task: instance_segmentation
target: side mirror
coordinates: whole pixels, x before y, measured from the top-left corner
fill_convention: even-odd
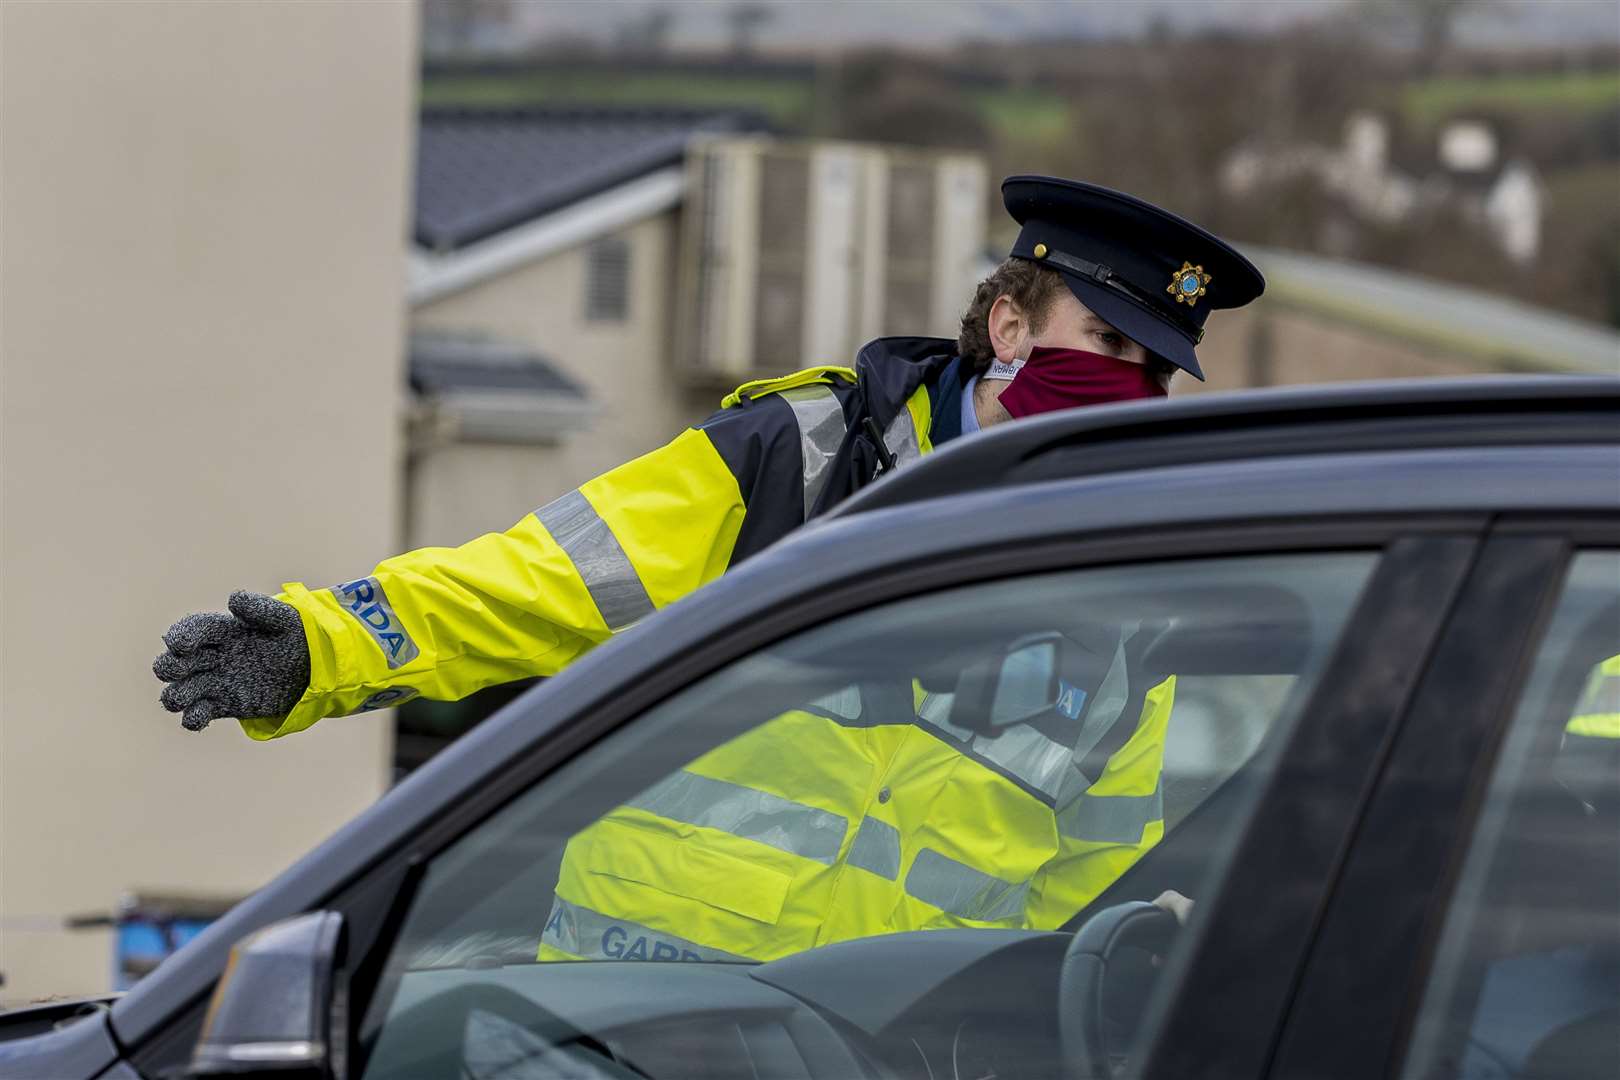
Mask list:
[[[347,1049],[347,988],[339,976],[345,938],[343,916],[333,912],[314,912],[272,924],[242,939],[233,948],[225,970],[216,987],[187,1075],[195,1080],[250,1075],[273,1075],[284,1080],[345,1080]]]
[[[1004,728],[1037,717],[1059,706],[1065,692],[1059,673],[1063,657],[1063,641],[1059,634],[1039,634],[1015,640],[997,655],[975,662],[964,668],[958,680],[949,720],[952,725],[982,735],[993,736]]]

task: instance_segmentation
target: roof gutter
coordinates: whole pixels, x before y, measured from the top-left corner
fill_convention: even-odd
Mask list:
[[[480,283],[519,266],[590,241],[677,206],[685,193],[685,173],[679,165],[663,168],[461,249],[437,255],[414,247],[409,260],[408,301],[412,307],[422,306]]]

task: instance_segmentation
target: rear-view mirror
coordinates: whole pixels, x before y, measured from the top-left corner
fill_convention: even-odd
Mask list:
[[[966,666],[958,679],[949,719],[954,726],[985,735],[992,735],[1009,726],[1035,718],[1057,707],[1062,693],[1059,672],[1063,654],[1063,641],[1058,634],[1040,634],[1017,639],[999,652]]]

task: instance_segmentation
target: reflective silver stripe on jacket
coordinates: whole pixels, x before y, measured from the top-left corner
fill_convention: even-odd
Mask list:
[[[817,699],[809,703],[810,709],[818,709],[850,721],[859,720],[863,713],[863,703],[859,688],[852,686]]]
[[[810,385],[781,391],[778,395],[787,402],[792,410],[799,430],[803,465],[804,515],[808,519],[830,476],[831,466],[846,435],[846,425],[842,407],[832,389],[825,385]]]
[[[420,656],[419,648],[392,607],[377,577],[372,576],[333,586],[330,591],[344,610],[361,623],[382,651],[390,669],[397,669]]]
[[[1140,843],[1147,824],[1163,818],[1162,778],[1150,795],[1096,795],[1087,793],[1057,811],[1058,830],[1064,835],[1083,842],[1132,845]]]
[[[1055,799],[1064,778],[1065,769],[1072,759],[1070,749],[1026,724],[1017,724],[1009,727],[993,739],[980,736],[974,738],[972,748],[980,756],[996,764],[1031,787]]]
[[[534,512],[536,517],[570,558],[609,629],[615,632],[627,628],[653,612],[654,606],[627,555],[609,527],[585,497],[576,489]]]
[[[1078,766],[1117,722],[1123,720],[1122,714],[1129,701],[1129,684],[1125,646],[1140,625],[1136,621],[1123,627],[1110,665],[1097,689],[1087,710],[1073,750],[1073,759]]]
[[[892,881],[898,877],[901,857],[901,842],[898,830],[888,823],[869,817],[862,820],[847,857],[848,864],[875,874]]]
[[[1600,675],[1584,696],[1580,704],[1575,711],[1575,716],[1602,715],[1620,712],[1620,675],[1605,675]]]
[[[592,960],[616,960],[748,962],[745,957],[695,943],[681,937],[629,920],[606,915],[556,897],[541,938],[542,942],[572,955]]]
[[[948,721],[954,699],[954,693],[927,693],[924,697],[917,710],[918,717],[931,725],[952,736],[958,741],[966,742],[973,738],[973,732],[957,726]]]
[[[930,849],[924,848],[918,854],[905,880],[905,890],[911,896],[959,917],[983,921],[992,921],[1014,917],[1022,913],[1030,883],[1009,883]]]
[[[848,827],[846,818],[826,810],[798,803],[770,793],[682,770],[670,775],[625,804],[681,823],[711,828],[777,848],[782,851],[830,865],[836,860]]]
[[[992,763],[1030,787],[1055,799],[1065,779],[1065,771],[1073,757],[1070,748],[1026,724],[1011,725],[994,738],[977,735],[950,722],[948,718],[954,694],[927,694],[918,709],[918,718],[959,741],[968,743],[973,754]]]
[[[902,403],[899,412],[884,433],[884,445],[895,458],[897,467],[919,459],[922,456],[913,418],[907,403]]]

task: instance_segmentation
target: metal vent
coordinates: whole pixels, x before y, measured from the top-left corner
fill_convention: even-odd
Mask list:
[[[721,138],[702,141],[689,152],[679,245],[675,321],[675,362],[694,383],[718,386],[816,364],[846,363],[863,342],[882,334],[954,333],[961,305],[971,293],[984,233],[985,168],[978,158],[840,142]]]
[[[935,265],[936,171],[932,164],[896,164],[891,170],[887,203],[887,263],[885,277],[885,332],[891,334],[925,334],[938,331],[933,319],[934,277],[939,268]]]
[[[805,298],[805,265],[809,186],[808,161],[801,155],[768,155],[762,160],[760,174],[758,272],[754,352],[756,365],[798,367],[804,362],[801,357]]]
[[[623,237],[609,237],[592,244],[587,251],[585,302],[585,319],[594,322],[623,322],[629,315],[629,299],[630,244]]]

